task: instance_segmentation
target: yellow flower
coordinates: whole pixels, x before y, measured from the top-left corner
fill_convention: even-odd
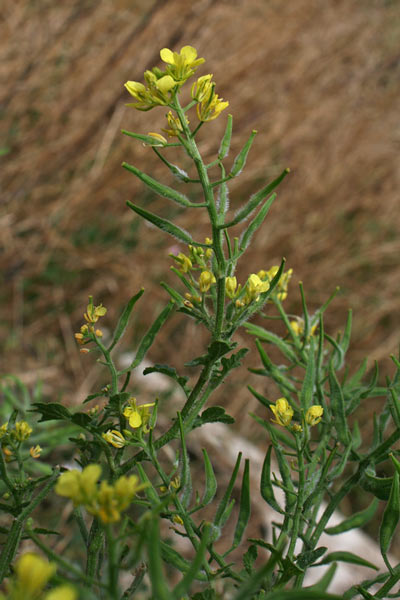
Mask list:
[[[225,284],[225,289],[227,296],[231,299],[233,299],[236,295],[237,282],[237,278],[235,276],[231,277],[226,277]]]
[[[143,426],[145,431],[147,430],[147,426],[151,416],[150,408],[156,404],[152,403],[143,404],[138,406],[135,398],[130,398],[130,405],[125,408],[123,412],[124,416],[128,418],[130,427],[134,428],[138,428]]]
[[[205,58],[197,58],[197,50],[191,46],[185,46],[181,48],[179,54],[170,50],[171,49],[165,48],[160,51],[160,56],[163,62],[167,64],[167,71],[179,85],[182,85],[187,79],[193,75],[199,65],[205,62]]]
[[[93,305],[92,297],[90,295],[89,299],[89,303],[87,307],[87,311],[84,315],[85,320],[89,323],[93,323],[97,322],[99,318],[103,316],[107,313],[107,309],[101,304],[98,306]],[[81,332],[84,336],[88,331],[87,325],[86,328],[83,332],[81,327]]]
[[[184,253],[180,252],[176,257],[172,255],[175,260],[180,263],[180,267],[179,270],[184,273],[185,273],[189,272],[192,268],[192,262],[190,258],[186,255]]]
[[[153,140],[146,145],[150,145],[153,147],[162,146],[162,147],[166,145],[168,143],[165,137],[158,133],[154,132],[149,132],[147,135],[155,139]]]
[[[181,517],[178,515],[174,515],[172,520],[173,520],[174,523],[181,525],[183,525],[183,521]]]
[[[192,98],[200,102],[209,97],[212,91],[212,85],[211,80],[213,76],[212,74],[208,74],[198,78],[196,82],[194,82],[192,86],[191,91]]]
[[[107,432],[102,434],[103,439],[112,445],[116,448],[121,448],[125,446],[126,442],[126,441],[124,437],[119,431],[115,430],[108,430]]]
[[[29,438],[33,430],[32,429],[28,424],[27,422],[23,421],[19,421],[15,423],[15,430],[11,433],[14,435],[17,440],[21,442]]]
[[[296,335],[300,337],[304,334],[304,320],[298,316],[297,320],[290,321],[290,325],[292,330],[295,334]],[[311,326],[309,337],[313,336],[317,327],[317,323]]]
[[[292,419],[294,412],[292,408],[289,404],[286,398],[281,398],[276,401],[275,405],[270,405],[270,409],[271,409],[275,416],[274,422],[282,426],[287,427],[290,423]]]
[[[286,300],[287,294],[288,284],[291,278],[294,269],[289,269],[288,271],[282,274],[278,283],[273,292],[280,301]],[[280,268],[276,265],[275,265],[266,272],[261,270],[258,274],[262,279],[266,279],[271,282]]]
[[[72,587],[68,585],[62,585],[58,586],[45,594],[43,600],[76,600],[78,596],[76,591]]]
[[[313,405],[307,410],[305,419],[307,424],[310,426],[313,426],[317,424],[321,421],[323,414],[324,410],[322,406],[318,405]]]
[[[183,132],[183,128],[181,122],[179,118],[174,116],[170,110],[166,116],[168,124],[168,128],[162,128],[162,131],[166,133],[170,137],[177,137]],[[190,124],[188,118],[185,116],[186,124]]]
[[[13,587],[15,592],[15,597],[28,600],[38,597],[46,585],[49,580],[55,572],[56,568],[55,564],[49,562],[45,559],[34,553],[26,553],[19,558],[15,566],[16,579]]]
[[[73,501],[74,505],[77,506],[80,504],[90,505],[95,498],[97,493],[97,482],[101,474],[101,466],[96,464],[90,464],[81,471],[73,470],[62,473],[58,479],[55,490],[58,495],[69,498]]]
[[[96,508],[92,512],[97,515],[105,523],[115,522],[120,520],[120,513],[127,508],[133,499],[137,492],[145,487],[144,484],[140,484],[137,476],[133,475],[128,477],[124,476],[120,477],[113,486],[102,480],[97,498]]]
[[[158,105],[167,105],[171,99],[170,92],[177,84],[171,76],[160,73],[147,70],[145,71],[144,76],[147,86],[139,82],[131,81],[126,82],[124,85],[127,90],[137,101],[137,102],[126,105],[131,106],[139,110],[147,111]]]
[[[8,430],[8,423],[9,422],[5,423],[0,427],[0,439],[7,434]]]
[[[246,292],[244,300],[246,304],[250,303],[252,301],[258,301],[260,294],[264,292],[268,291],[270,286],[268,281],[263,282],[257,274],[251,274],[248,279],[246,287]]]
[[[41,451],[42,453],[42,448],[38,445],[34,446],[32,446],[29,451],[32,458],[36,458],[40,457]]]
[[[199,287],[201,292],[203,293],[208,292],[212,284],[216,283],[216,281],[215,277],[212,272],[205,270],[207,271],[202,271],[199,277]]]
[[[212,88],[210,96],[204,98],[196,107],[198,119],[202,122],[207,122],[213,120],[217,118],[221,112],[229,106],[229,102],[219,98],[217,94],[213,93],[213,89]]]
[[[132,501],[137,492],[143,489],[147,485],[140,483],[139,479],[135,474],[130,476],[122,476],[116,481],[114,485],[114,489],[115,495],[118,500],[120,510],[126,509]]]

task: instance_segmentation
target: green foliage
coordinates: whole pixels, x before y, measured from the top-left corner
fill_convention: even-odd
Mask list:
[[[289,317],[284,308],[291,272],[284,265],[266,265],[239,284],[234,273],[276,198],[275,190],[289,172],[288,168],[244,202],[234,215],[229,215],[228,182],[243,172],[256,132],[252,132],[232,164],[227,165],[233,121],[229,114],[216,160],[205,164],[195,138],[205,123],[218,117],[228,104],[218,97],[210,75],[200,78],[192,89],[192,99],[185,107],[180,104],[180,89],[202,62],[194,49],[186,45],[179,54],[163,49],[160,56],[168,67],[145,72],[146,85],[132,81],[125,84],[139,110],[168,107],[166,136],[177,139],[172,144],[160,134],[123,133],[145,145],[158,156],[182,185],[197,184],[203,200],[193,203],[184,193],[160,182],[133,165],[122,164],[151,191],[189,210],[200,209],[208,215],[211,236],[201,241],[195,228],[189,233],[176,224],[128,201],[128,206],[141,217],[189,247],[172,258],[178,287],[161,284],[171,298],[142,338],[130,366],[118,369],[118,348],[143,289],[133,295],[122,312],[107,346],[103,344],[99,323],[108,310],[89,299],[81,329],[75,336],[83,354],[95,354],[100,367],[108,372],[109,384],[89,395],[84,403],[99,399],[101,407],[73,411],[60,402],[46,402],[37,388],[33,393],[13,377],[3,379],[0,436],[1,513],[6,517],[1,526],[0,580],[8,582],[1,600],[76,600],[128,600],[132,598],[162,600],[265,600],[336,599],[329,591],[338,563],[345,562],[377,570],[375,565],[347,549],[333,553],[320,543],[322,534],[335,535],[362,527],[374,516],[380,501],[385,503],[379,535],[380,549],[388,570],[346,591],[342,597],[388,598],[400,580],[400,567],[390,565],[388,555],[400,514],[398,443],[400,436],[400,361],[393,357],[395,375],[380,387],[377,366],[369,382],[365,379],[366,361],[352,377],[343,369],[350,342],[352,316],[349,312],[343,335],[333,336],[325,330],[323,316],[335,293],[311,315],[300,284],[302,315]],[[260,499],[274,511],[269,538],[246,538],[253,498],[250,461],[239,454],[225,489],[220,489],[218,458],[203,449],[204,484],[194,478],[188,440],[193,430],[214,423],[233,424],[235,420],[218,405],[205,406],[249,351],[233,338],[242,326],[253,336],[261,364],[250,369],[256,376],[265,377],[277,388],[276,397],[266,397],[256,386],[248,388],[261,405],[264,417],[252,416],[269,437],[259,485]],[[144,374],[161,373],[184,391],[184,402],[177,414],[160,434],[157,399],[144,403],[134,398],[131,378],[175,309],[207,330],[210,338],[202,355],[189,358],[185,365],[194,374],[186,377],[168,363],[146,367]],[[53,549],[52,538],[59,535],[59,527],[41,526],[39,509],[56,496],[72,501],[71,526],[79,539],[62,557]],[[387,400],[375,418],[373,440],[364,440],[356,421],[348,420],[360,405],[377,396]],[[345,497],[357,486],[367,493],[369,506],[332,527],[329,521]],[[264,310],[280,320],[281,334],[248,321]],[[193,164],[194,178],[166,158],[172,146]],[[68,447],[68,460],[74,453],[79,469],[55,466],[60,442]],[[50,562],[28,554],[18,557],[22,540],[29,540]],[[307,586],[306,571],[320,565],[330,565],[317,583]],[[395,475],[378,478],[376,466],[391,459]],[[186,115],[195,105],[199,122],[192,130]],[[239,237],[230,238],[232,226],[242,226]],[[212,180],[210,167],[219,168],[219,178]],[[185,553],[179,548],[180,538],[184,538]]]

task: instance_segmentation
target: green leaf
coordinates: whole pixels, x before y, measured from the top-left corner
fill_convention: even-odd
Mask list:
[[[351,437],[347,421],[345,410],[344,399],[341,387],[336,377],[332,363],[330,363],[329,370],[329,381],[331,404],[331,409],[334,419],[334,423],[338,438],[343,445],[348,446],[351,441]]]
[[[365,471],[360,479],[359,484],[364,490],[370,492],[376,497],[381,500],[388,500],[390,493],[392,485],[393,479],[392,477],[386,478],[382,478],[374,476],[371,472]]]
[[[267,595],[267,600],[343,600],[342,596],[334,595],[319,591],[314,590],[310,588],[306,588],[302,589],[280,590]]]
[[[250,223],[246,229],[240,237],[239,246],[240,253],[242,254],[246,249],[248,247],[252,237],[256,231],[263,223],[267,215],[272,204],[276,198],[276,194],[274,192],[270,197],[265,203],[260,210],[254,219]]]
[[[129,201],[128,200],[127,205],[130,208],[140,216],[150,222],[163,231],[164,231],[182,242],[186,244],[193,244],[193,240],[189,233],[179,227],[175,225],[171,222],[145,210],[134,204]]]
[[[284,514],[284,512],[279,505],[275,498],[271,476],[271,455],[273,446],[269,445],[264,461],[262,469],[260,484],[260,490],[262,498],[276,511],[279,513]]]
[[[87,413],[78,412],[74,414],[73,414],[71,418],[71,421],[75,424],[85,429],[90,423],[92,419],[91,418]]]
[[[172,565],[182,573],[186,573],[190,572],[192,563],[187,560],[179,553],[167,543],[161,540],[160,545],[162,557],[165,562]],[[200,581],[207,581],[207,576],[203,573],[198,571],[196,579]],[[158,600],[159,596],[153,596]],[[175,595],[170,598],[176,599]]]
[[[225,493],[218,506],[214,520],[214,525],[218,526],[221,524],[224,512],[225,512],[228,506],[233,489],[238,473],[242,456],[242,453],[240,452],[236,461],[233,472]]]
[[[213,499],[216,493],[217,489],[217,482],[211,462],[205,449],[202,450],[203,453],[205,469],[205,487],[204,494],[202,499],[201,504],[205,506],[209,504]]]
[[[314,340],[311,336],[310,343],[310,351],[308,354],[307,361],[306,370],[300,394],[300,402],[301,408],[305,411],[312,405],[314,392],[315,380],[315,363],[314,344]]]
[[[134,360],[128,368],[124,369],[121,373],[125,373],[134,369],[141,363],[145,356],[148,350],[152,344],[157,334],[169,316],[172,311],[175,307],[175,302],[170,302],[162,311],[153,323],[142,339],[140,343]]]
[[[380,570],[377,566],[366,560],[350,552],[344,551],[339,551],[330,553],[323,558],[323,560],[313,566],[318,566],[335,562],[343,562],[355,564],[371,568],[375,570]]]
[[[320,579],[314,584],[306,589],[322,592],[326,592],[329,586],[333,579],[337,569],[337,563],[332,563]]]
[[[400,497],[399,476],[399,472],[396,470],[394,474],[392,485],[388,501],[382,518],[379,536],[380,538],[380,546],[381,552],[387,566],[392,574],[392,570],[387,557],[387,553],[389,550],[393,536],[398,525],[400,517]]]
[[[275,180],[250,197],[249,201],[237,212],[233,220],[223,225],[224,228],[231,227],[242,222],[250,216],[251,214],[265,199],[281,182],[289,172],[289,169],[285,169]],[[276,196],[271,196],[268,202],[272,203]]]
[[[167,376],[177,382],[184,391],[186,396],[188,396],[190,392],[189,388],[187,387],[188,377],[184,376],[179,376],[175,368],[168,365],[160,364],[156,364],[152,367],[148,367],[143,371],[143,375],[147,375],[153,373],[160,373]]]
[[[248,333],[255,336],[260,340],[265,342],[274,344],[284,355],[289,360],[296,364],[297,358],[292,346],[285,342],[282,338],[260,326],[256,325],[252,323],[246,323],[245,328]]]
[[[173,597],[168,588],[168,584],[163,573],[161,554],[165,558],[164,548],[166,545],[160,540],[159,521],[156,516],[152,516],[148,519],[147,528],[148,566],[152,592],[152,596],[158,600],[173,600]]]
[[[222,139],[218,154],[218,158],[221,160],[227,156],[229,152],[232,133],[233,117],[229,114],[227,118],[227,123],[224,135]]]
[[[250,518],[251,509],[250,490],[250,464],[249,459],[246,459],[243,475],[240,499],[240,503],[238,519],[235,530],[232,549],[238,547],[241,541]]]
[[[189,591],[191,585],[194,580],[199,578],[200,573],[205,579],[205,574],[200,571],[202,565],[204,561],[208,543],[209,541],[211,524],[205,523],[202,529],[202,536],[194,558],[191,562],[183,578],[176,586],[173,591],[174,600],[181,600],[182,596]]]
[[[129,319],[135,304],[144,293],[143,287],[138,293],[131,298],[124,309],[122,314],[118,322],[114,335],[112,342],[108,349],[109,353],[112,350],[124,334],[129,321]]]
[[[348,518],[344,520],[339,524],[335,526],[331,527],[327,527],[324,531],[329,535],[335,535],[357,528],[357,529],[362,528],[371,520],[375,513],[379,503],[375,497],[371,504],[365,509],[356,513]]]
[[[184,508],[187,509],[190,503],[192,495],[192,484],[190,467],[189,460],[185,438],[184,430],[182,422],[182,418],[181,413],[178,413],[178,420],[179,424],[181,445],[180,460],[180,479],[181,483],[180,492],[180,500]]]
[[[233,424],[235,421],[235,419],[226,413],[224,407],[214,406],[208,408],[203,411],[201,415],[197,416],[194,422],[193,427],[194,428],[200,427],[208,423],[212,423],[219,422],[227,424]]]
[[[326,551],[328,547],[320,547],[314,550],[310,550],[303,552],[299,555],[297,557],[296,561],[297,565],[300,569],[304,570],[313,565]]]
[[[130,132],[126,130],[120,130],[123,134],[128,136],[139,140],[146,144],[151,146],[155,145],[157,146],[161,146],[165,145],[159,139],[149,135],[138,134],[136,133]]]
[[[240,174],[244,167],[246,163],[247,157],[254,139],[257,132],[256,130],[253,130],[249,138],[244,146],[240,152],[235,159],[234,163],[230,172],[230,176],[236,176]]]
[[[250,576],[254,571],[254,566],[253,568],[254,563],[257,558],[258,555],[257,546],[253,544],[251,544],[246,552],[243,556],[243,562],[245,569]]]
[[[171,297],[176,303],[178,307],[183,306],[185,301],[181,294],[180,294],[164,282],[161,282],[161,286],[168,292]]]
[[[222,367],[213,378],[217,381],[223,382],[223,381],[229,373],[232,370],[240,366],[242,358],[247,354],[249,348],[241,348],[238,352],[231,355],[230,357],[221,359],[221,363]]]
[[[50,420],[66,420],[70,421],[72,416],[70,412],[66,407],[61,404],[57,403],[33,403],[33,410],[28,412],[36,412],[42,415],[39,422]]]
[[[189,207],[196,206],[196,204],[192,204],[187,197],[176,190],[159,182],[148,175],[144,173],[135,167],[124,162],[122,165],[123,167],[134,174],[144,183],[151,189],[160,196],[173,201],[182,206]]]

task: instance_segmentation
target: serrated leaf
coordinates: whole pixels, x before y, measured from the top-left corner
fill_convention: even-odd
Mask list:
[[[171,222],[145,210],[134,204],[128,201],[126,205],[134,211],[134,212],[160,229],[186,244],[193,244],[193,240],[189,233],[177,226]]]
[[[194,420],[193,428],[200,427],[208,423],[212,423],[219,422],[227,424],[233,424],[235,421],[235,419],[226,413],[224,407],[214,406],[206,409]]]
[[[122,337],[125,331],[129,321],[130,316],[134,307],[136,303],[144,293],[143,287],[138,293],[131,298],[124,309],[122,314],[118,322],[114,335],[113,339],[108,349],[109,353],[111,351]]]
[[[30,412],[36,412],[41,414],[41,418],[39,422],[50,420],[69,420],[70,422],[72,416],[69,410],[64,406],[58,403],[33,403],[33,408]]]

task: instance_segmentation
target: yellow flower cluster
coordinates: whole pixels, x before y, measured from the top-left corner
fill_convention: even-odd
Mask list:
[[[288,271],[282,274],[278,283],[273,292],[273,293],[279,301],[285,300],[287,296],[288,285],[293,273],[293,269],[289,269]],[[261,280],[265,280],[271,282],[277,273],[279,269],[278,265],[274,265],[267,271],[262,270],[257,273]]]
[[[61,474],[57,482],[55,490],[58,495],[69,498],[73,501],[74,506],[83,505],[89,513],[98,517],[105,523],[111,523],[119,520],[121,511],[125,510],[130,504],[137,492],[145,487],[139,483],[139,479],[136,475],[126,476],[122,476],[112,485],[103,480],[98,487],[97,484],[101,474],[101,465],[93,464],[86,467],[82,471],[72,470]]]
[[[11,461],[15,450],[20,446],[20,444],[28,439],[33,431],[29,424],[25,421],[16,421],[13,427],[10,427],[8,422],[0,426],[0,443],[7,462]],[[30,447],[30,454],[32,458],[38,458],[42,450],[40,446]]]
[[[189,256],[179,251],[178,255],[169,254],[179,265],[179,272],[189,274],[190,281],[193,287],[198,287],[201,294],[207,293],[216,282],[216,278],[212,270],[212,258],[213,254],[212,243],[212,239],[206,237],[204,243],[209,247],[205,249],[204,247],[197,247],[190,245],[188,246],[189,252]],[[201,302],[201,296],[197,293],[185,293],[186,300],[185,305],[189,307],[193,307],[192,303],[197,304]],[[191,272],[193,270],[200,270],[200,275],[196,281]]]
[[[7,595],[0,594],[0,600],[76,600],[78,596],[74,588],[68,585],[63,585],[57,586],[50,591],[44,592],[44,590],[51,577],[55,574],[56,566],[54,563],[50,563],[45,559],[38,555],[33,553],[25,553],[17,561],[14,568],[14,576],[8,585]]]
[[[272,419],[273,422],[284,427],[288,427],[291,423],[294,413],[293,409],[286,398],[279,398],[275,403],[270,405],[270,409],[274,413],[275,419]],[[319,405],[313,405],[306,410],[305,423],[310,426],[314,426],[321,421],[323,414],[323,407]],[[294,424],[290,428],[296,432],[302,432],[302,427],[298,424]]]
[[[198,102],[196,109],[199,121],[204,122],[216,119],[223,110],[229,106],[229,102],[225,101],[215,93],[215,84],[211,82],[212,74],[208,74],[199,78],[192,86],[192,98]]]
[[[290,321],[290,326],[294,334],[299,337],[303,336],[304,332],[304,319],[298,317],[294,320]],[[309,337],[313,336],[316,330],[317,326],[317,324],[315,324],[310,327]]]
[[[94,306],[92,296],[89,296],[89,303],[87,307],[86,313],[84,313],[84,317],[86,324],[82,325],[79,333],[75,333],[74,336],[79,345],[85,345],[91,341],[91,334],[96,336],[100,338],[103,334],[100,329],[95,329],[94,324],[102,317],[107,313],[107,309],[101,304],[97,306]],[[82,349],[81,348],[81,352],[87,352],[90,350]]]

